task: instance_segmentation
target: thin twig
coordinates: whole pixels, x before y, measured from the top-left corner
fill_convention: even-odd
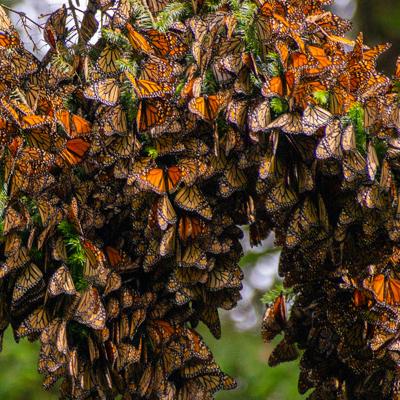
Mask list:
[[[156,25],[156,22],[153,15],[152,14],[148,6],[148,5],[145,0],[141,0],[141,3],[144,8],[148,14],[151,20],[153,27],[157,26]]]
[[[24,19],[27,20],[36,26],[40,29],[43,29],[43,26],[39,24],[35,21],[28,17],[25,12],[15,10],[5,5],[1,4],[1,6],[9,11],[14,13],[18,15],[22,19],[20,20]]]

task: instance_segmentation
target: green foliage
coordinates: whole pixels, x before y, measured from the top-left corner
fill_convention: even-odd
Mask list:
[[[188,2],[182,2],[176,1],[178,2],[169,3],[158,15],[155,23],[155,27],[162,32],[166,32],[174,23],[178,21],[184,17],[189,15],[191,10],[190,3]]]
[[[131,60],[124,58],[123,58],[116,61],[116,64],[120,70],[120,71],[124,72],[126,71],[130,73],[134,76],[137,76],[138,74],[138,69],[139,67],[136,61]]]
[[[327,91],[322,90],[318,90],[313,93],[313,96],[315,100],[316,100],[318,104],[322,106],[326,106],[328,104],[329,100],[329,92]]]
[[[270,105],[271,109],[275,114],[279,115],[287,111],[288,109],[288,107],[287,102],[278,97],[275,97],[271,99]]]
[[[11,330],[5,331],[5,339],[4,348],[0,356],[0,399],[9,400],[54,400],[58,399],[56,387],[50,391],[43,391],[41,384],[42,379],[37,370],[37,357],[39,350],[39,342],[31,343],[26,340],[20,340],[18,346],[13,339]]]
[[[348,111],[347,116],[353,125],[355,129],[356,137],[356,141],[357,147],[360,151],[365,152],[366,144],[366,133],[364,127],[364,110],[362,104],[358,102],[354,102]]]
[[[43,258],[44,256],[43,251],[40,250],[35,247],[32,247],[29,252],[29,257],[30,255],[31,260],[37,264],[43,262]]]
[[[158,153],[156,149],[152,147],[147,147],[145,150],[146,154],[150,157],[154,158],[154,159],[158,157]]]
[[[293,288],[285,288],[282,281],[276,281],[273,287],[269,290],[262,296],[261,301],[262,303],[267,304],[273,303],[276,298],[282,293],[286,298],[288,300],[292,299],[294,296]]]
[[[78,291],[82,291],[88,287],[88,283],[83,275],[83,269],[85,265],[86,261],[86,254],[81,242],[80,238],[72,224],[65,220],[56,227],[60,231],[64,238],[64,242],[67,250],[68,259],[67,264],[71,271],[72,278],[75,286]]]
[[[281,62],[278,54],[274,52],[268,52],[266,58],[267,63],[266,64],[266,68],[268,75],[273,76],[271,77],[279,76],[282,74],[283,70]]]
[[[207,94],[213,94],[217,92],[218,90],[218,84],[215,78],[214,74],[211,69],[208,69],[205,74],[204,78],[202,82],[202,93]]]
[[[133,19],[134,23],[141,27],[143,29],[149,29],[154,28],[155,23],[154,18],[151,13],[146,3],[139,0],[130,0],[131,3]]]
[[[103,28],[101,31],[101,35],[107,43],[120,47],[125,48],[129,48],[130,44],[127,38],[119,32],[116,31],[111,29]]]
[[[299,366],[297,361],[282,364],[273,368],[267,367],[267,362],[269,355],[275,346],[277,340],[270,344],[262,344],[261,336],[258,331],[247,331],[241,332],[236,330],[226,319],[222,326],[223,336],[229,340],[218,341],[205,329],[200,329],[202,335],[211,349],[224,371],[235,377],[238,382],[238,389],[227,392],[221,392],[216,394],[216,400],[299,400],[306,397],[298,394],[297,389],[298,370]]]
[[[258,8],[256,4],[250,1],[229,0],[229,3],[233,11],[234,15],[237,20],[237,31],[241,33],[245,42],[246,50],[250,51],[257,55],[261,54],[261,45],[257,37],[256,32],[255,24],[254,24],[257,13]]]

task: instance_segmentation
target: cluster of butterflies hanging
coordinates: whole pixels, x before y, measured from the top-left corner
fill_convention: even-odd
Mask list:
[[[284,336],[268,360],[271,365],[297,358],[302,349],[299,389],[302,394],[315,387],[309,399],[346,398],[396,399],[400,388],[399,374],[400,280],[399,272],[400,204],[397,183],[400,119],[399,93],[400,67],[392,81],[375,70],[376,59],[388,46],[366,47],[360,34],[354,42],[342,37],[350,24],[326,10],[327,0],[207,1],[180,2],[91,0],[79,23],[76,9],[59,8],[43,25],[43,36],[50,49],[41,61],[28,52],[2,9],[0,15],[0,137],[3,216],[0,275],[0,333],[11,325],[16,339],[40,340],[39,368],[47,389],[62,378],[61,397],[77,399],[108,399],[122,395],[124,399],[211,399],[217,390],[235,388],[235,381],[221,371],[195,327],[201,322],[219,339],[221,332],[218,309],[232,309],[240,298],[242,273],[237,263],[242,255],[240,225],[249,225],[251,245],[258,245],[273,230],[282,249],[279,273],[295,294],[289,318],[283,293],[267,308],[261,332],[268,341],[284,330]],[[163,29],[156,29],[158,20],[181,6],[182,12]],[[72,15],[75,28],[67,23]]]

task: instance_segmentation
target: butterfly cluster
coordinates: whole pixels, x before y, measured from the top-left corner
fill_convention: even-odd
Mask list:
[[[399,260],[400,210],[397,182],[400,118],[399,93],[400,66],[392,80],[376,71],[376,59],[388,46],[366,47],[360,34],[354,42],[342,37],[351,24],[326,10],[327,0],[208,1],[178,2],[160,1],[92,0],[79,22],[76,8],[64,6],[49,16],[42,29],[49,50],[41,61],[28,52],[2,9],[0,16],[1,81],[0,86],[1,206],[3,210],[0,275],[0,333],[10,325],[16,339],[40,340],[39,367],[46,389],[61,379],[61,397],[77,399],[108,399],[122,395],[124,399],[212,399],[215,391],[235,388],[235,380],[222,372],[195,327],[203,322],[217,339],[222,335],[217,309],[231,310],[240,299],[243,275],[239,265],[243,224],[249,226],[251,245],[257,245],[273,231],[282,250],[279,273],[294,294],[289,315],[283,293],[266,310],[262,328],[263,338],[270,340],[283,331],[284,335],[269,359],[270,366],[297,358],[302,349],[299,389],[302,394],[315,387],[309,399],[346,398],[397,398],[400,360],[398,344],[400,292]]]

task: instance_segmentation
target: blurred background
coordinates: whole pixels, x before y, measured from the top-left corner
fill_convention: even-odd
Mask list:
[[[277,269],[280,254],[273,246],[273,238],[271,237],[256,249],[249,248],[246,237],[243,242],[245,253],[241,263],[245,276],[242,293],[243,298],[235,310],[222,313],[222,340],[215,340],[205,329],[200,329],[218,361],[226,372],[236,377],[239,384],[237,390],[218,394],[217,400],[295,400],[305,398],[297,393],[298,362],[287,363],[274,368],[267,367],[267,359],[274,346],[262,344],[259,332],[262,315],[265,308],[260,299],[278,282]],[[373,0],[337,0],[332,8],[334,12],[353,21],[353,29],[349,36],[354,37],[361,29],[364,33],[365,42],[371,45],[387,42],[392,42],[392,48],[380,58],[379,67],[390,75],[393,74],[396,59],[400,52],[400,0],[377,1]],[[3,351],[0,355],[0,400],[57,400],[56,391],[44,392],[41,387],[41,378],[37,371],[38,346],[23,340],[17,345],[14,341],[11,333],[7,331]],[[33,19],[56,10],[63,4],[63,0],[22,0],[18,1],[0,0],[0,3],[24,12]],[[36,32],[32,30],[31,34],[35,41],[41,39]],[[17,27],[22,28],[14,14],[12,18]],[[85,0],[80,0],[80,8],[85,7]]]

